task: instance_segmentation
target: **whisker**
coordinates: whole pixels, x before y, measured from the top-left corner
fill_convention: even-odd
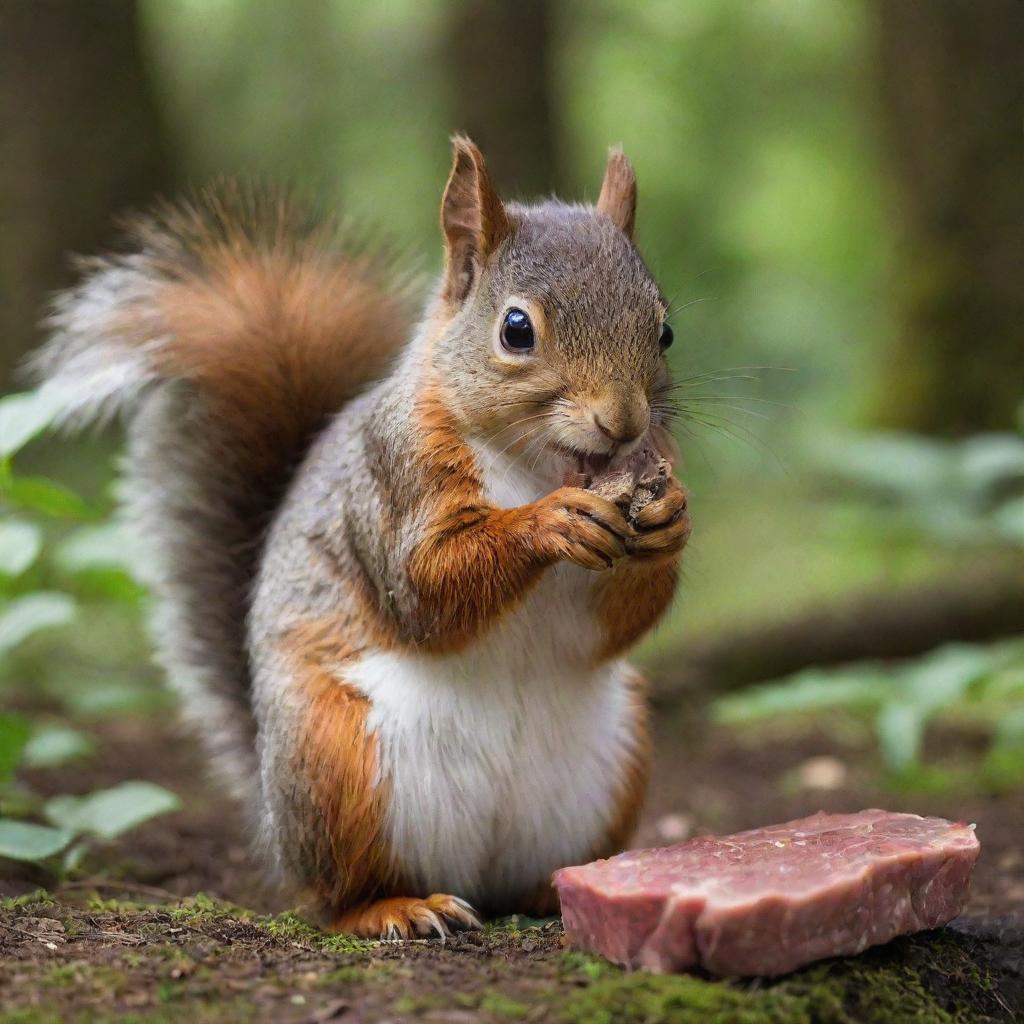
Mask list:
[[[520,418],[506,425],[500,427],[481,442],[485,446],[490,444],[503,433],[533,419],[541,418],[551,414],[549,410],[545,412]]]
[[[736,401],[751,402],[786,409],[793,409],[792,405],[774,400],[764,398],[757,396],[751,396],[739,394],[729,395],[718,395],[688,394],[680,397],[688,402],[725,401]],[[656,392],[656,396],[671,395],[676,390],[672,388],[665,388]]]
[[[796,368],[764,365],[741,366],[727,367],[703,372],[678,379],[674,386],[702,386],[707,383],[733,379],[754,380],[760,380],[756,373],[764,371],[785,372],[797,372]]]
[[[515,438],[493,457],[492,461],[497,461],[510,448],[541,428],[542,424],[536,424],[534,428],[531,428],[524,434]],[[519,419],[504,429],[508,429],[512,427],[520,426],[524,423],[534,420],[551,418],[554,414],[550,411]]]
[[[771,457],[788,476],[789,471],[785,464],[773,448],[746,427],[727,418],[721,417],[708,413],[695,413],[691,410],[679,415],[691,422],[700,424],[738,442],[746,444],[753,449]]]
[[[667,319],[682,312],[694,305],[704,302],[717,300],[715,296],[707,296],[690,300],[677,308],[675,305],[675,299],[670,300],[669,306],[666,315]]]
[[[685,422],[679,421],[677,424],[678,428],[683,431],[687,438],[692,441],[712,478],[717,480],[718,476],[713,464],[708,457],[705,447],[701,443],[700,439],[695,431]]]
[[[755,410],[747,409],[741,406],[731,405],[719,405],[715,408],[722,409],[726,409],[767,421],[772,419],[767,413]],[[689,405],[678,406],[683,411],[689,411]],[[691,401],[687,398],[687,402]]]

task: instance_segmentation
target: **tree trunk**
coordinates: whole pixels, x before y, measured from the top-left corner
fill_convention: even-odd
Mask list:
[[[902,329],[880,370],[885,391],[881,418],[888,425],[931,433],[956,434],[1010,427],[1024,392],[1024,4],[1018,0],[878,0],[879,63],[888,146],[898,191],[901,244],[896,283],[902,307]]]
[[[466,132],[482,149],[501,190],[523,198],[552,192],[560,182],[552,98],[552,37],[553,5],[547,0],[460,0],[449,7],[444,56],[449,66],[453,129]]]
[[[148,201],[155,190],[165,188],[171,180],[158,117],[139,46],[139,27],[135,0],[5,0],[0,5],[0,194],[2,226],[0,255],[0,385],[11,385],[14,366],[38,338],[38,325],[48,293],[70,281],[69,252],[89,253],[110,244],[114,233],[112,216],[126,207]]]

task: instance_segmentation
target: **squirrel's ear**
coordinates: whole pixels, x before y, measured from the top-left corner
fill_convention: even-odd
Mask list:
[[[442,201],[441,220],[446,246],[444,297],[450,301],[461,301],[469,293],[487,258],[511,232],[511,226],[502,201],[493,188],[483,156],[473,142],[464,136],[454,136],[453,141],[453,164]]]
[[[604,178],[596,208],[601,213],[613,221],[628,237],[632,238],[634,229],[637,197],[636,177],[630,162],[621,149],[616,147],[609,152]]]

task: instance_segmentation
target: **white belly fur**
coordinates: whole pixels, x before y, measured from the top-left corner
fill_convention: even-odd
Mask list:
[[[484,636],[457,654],[431,657],[389,652],[371,654],[346,670],[346,681],[363,691],[373,702],[368,725],[378,740],[382,782],[388,784],[387,832],[401,869],[416,893],[449,892],[486,908],[512,906],[545,883],[554,869],[586,858],[604,836],[613,811],[613,799],[633,740],[629,667],[621,661],[583,669],[599,638],[590,606],[591,573],[572,565],[552,567],[517,609],[502,617]],[[480,460],[490,484],[488,499],[509,508],[537,497],[538,482]]]

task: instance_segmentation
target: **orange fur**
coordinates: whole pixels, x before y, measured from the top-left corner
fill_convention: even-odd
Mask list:
[[[124,345],[141,344],[159,335],[166,339],[155,354],[163,373],[195,383],[208,413],[236,439],[231,454],[255,478],[251,490],[259,490],[263,474],[273,474],[298,454],[327,417],[387,371],[393,358],[408,339],[412,318],[407,290],[394,285],[393,272],[381,256],[355,252],[330,221],[317,222],[298,203],[282,194],[248,194],[237,185],[228,184],[202,192],[194,202],[165,207],[155,218],[135,224],[132,232],[150,259],[155,290],[152,300],[126,305],[113,332]]]
[[[298,654],[305,665],[301,685],[308,703],[305,729],[296,751],[298,777],[308,781],[312,800],[319,818],[321,838],[316,842],[312,873],[314,893],[320,905],[334,911],[394,886],[398,877],[382,830],[387,797],[386,786],[376,784],[378,750],[375,737],[365,731],[370,704],[366,697],[340,681],[320,663],[326,640],[322,637]],[[335,650],[332,660],[344,661],[344,652]]]
[[[598,654],[598,661],[604,661],[622,654],[638,641],[662,616],[672,601],[678,576],[678,560],[675,556],[648,562],[631,559],[623,559],[596,581],[597,608],[604,642]]]
[[[619,655],[636,643],[663,615],[673,598],[679,570],[679,557],[690,531],[687,492],[677,481],[672,479],[664,496],[645,507],[637,516],[638,533],[627,541],[627,547],[634,555],[619,562],[599,580],[596,592],[597,608],[605,641],[597,657],[602,661]]]
[[[474,637],[501,612],[518,602],[551,559],[543,556],[531,540],[531,523],[542,529],[535,506],[505,510],[493,508],[483,501],[475,461],[434,383],[426,384],[416,409],[422,429],[422,442],[418,455],[426,469],[426,493],[433,496],[425,536],[410,558],[409,575],[424,610],[418,642],[435,651],[458,650]]]
[[[261,257],[228,251],[209,252],[205,276],[167,284],[160,297],[164,318],[175,338],[164,355],[174,373],[197,382],[216,404],[218,417],[228,421],[237,437],[258,445],[283,430],[286,439],[299,432],[293,443],[304,440],[311,418],[318,424],[382,371],[403,339],[393,311],[383,305],[380,291],[351,265],[325,266],[317,262],[297,263],[283,254],[267,254]]]

